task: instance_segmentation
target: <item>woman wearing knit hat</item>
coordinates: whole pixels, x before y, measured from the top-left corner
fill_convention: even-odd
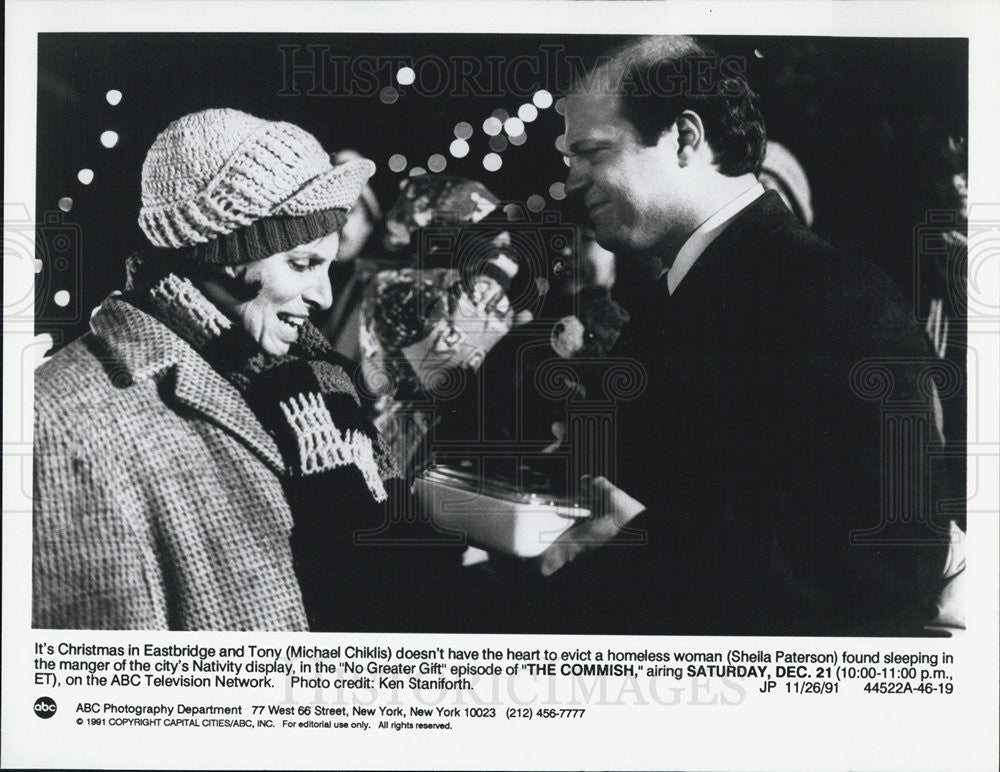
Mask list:
[[[293,124],[263,120],[235,110],[213,109],[185,116],[166,127],[153,144],[143,165],[140,225],[152,246],[129,259],[126,291],[109,296],[92,318],[90,332],[61,351],[36,372],[33,624],[46,628],[271,629],[405,630],[430,623],[426,615],[443,605],[418,579],[433,576],[437,588],[457,571],[460,551],[421,523],[393,524],[387,507],[405,492],[389,452],[363,415],[350,377],[308,316],[331,305],[328,269],[337,254],[340,229],[375,166],[360,157],[334,167],[316,138]],[[427,550],[399,549],[403,543],[427,545]]]

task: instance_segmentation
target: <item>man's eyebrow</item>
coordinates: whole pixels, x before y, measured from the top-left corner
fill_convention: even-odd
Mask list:
[[[570,155],[581,152],[581,148],[588,146],[596,146],[605,145],[610,141],[606,138],[600,137],[585,137],[574,141],[569,145],[563,155]]]

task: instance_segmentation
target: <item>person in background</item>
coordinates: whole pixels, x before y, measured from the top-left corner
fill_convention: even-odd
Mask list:
[[[766,144],[766,150],[758,178],[765,190],[774,190],[788,207],[805,226],[812,226],[814,217],[811,198],[811,190],[805,171],[797,159],[784,145],[769,139]]]
[[[382,218],[382,211],[374,192],[367,183],[362,189],[357,202],[348,214],[347,220],[341,232],[340,250],[337,261],[331,268],[335,294],[331,308],[319,326],[336,351],[356,365],[360,360],[359,335],[361,302],[365,288],[378,267],[373,261],[366,259],[365,248]],[[355,150],[346,149],[336,153],[333,160],[339,165],[361,157]]]
[[[968,161],[966,140],[958,134],[940,138],[933,146],[932,177],[934,207],[929,210],[917,232],[916,244],[919,269],[919,312],[926,320],[924,329],[934,353],[947,364],[955,388],[942,401],[941,431],[950,445],[962,449],[966,440],[967,403],[968,329]],[[932,629],[954,635],[965,628],[964,600],[966,583],[965,536],[967,525],[964,513],[959,513],[952,525],[952,538],[945,572],[946,584],[936,600],[937,614],[931,625]],[[964,480],[967,475],[964,454],[952,454],[955,478]]]
[[[936,354],[943,359],[951,360],[960,372],[965,372],[966,356],[968,209],[967,149],[964,138],[949,136],[937,145],[933,165],[934,222],[922,224],[918,258],[921,262],[922,299],[921,316],[926,317],[925,331]],[[945,425],[949,439],[963,440],[965,436],[965,416],[964,405],[945,403]],[[936,249],[924,250],[928,243]]]
[[[384,218],[383,249],[395,258],[395,265],[375,274],[362,300],[361,371],[366,390],[374,397],[375,422],[386,437],[405,470],[417,469],[427,461],[426,440],[433,427],[436,435],[463,432],[467,424],[476,425],[481,416],[464,401],[471,396],[467,383],[474,380],[488,354],[513,326],[524,322],[511,306],[507,292],[519,269],[516,251],[512,251],[498,198],[478,181],[446,175],[430,174],[407,178],[400,184],[400,195]]]
[[[562,291],[571,296],[586,288],[595,289],[611,290],[616,280],[616,263],[614,254],[600,246],[596,240],[594,232],[591,228],[584,227],[579,229],[579,245],[577,258],[572,266],[571,274],[565,282]]]
[[[393,515],[409,494],[386,447],[363,415],[348,371],[309,318],[331,307],[330,266],[338,256],[340,233],[375,165],[359,158],[334,167],[317,139],[299,127],[228,109],[212,109],[183,116],[159,134],[143,163],[140,225],[150,245],[129,260],[126,292],[111,295],[92,317],[90,331],[37,369],[35,386],[33,625],[44,628],[215,630],[437,630],[433,614],[449,608],[440,597],[458,598],[448,584],[461,556],[416,523],[405,524]]]

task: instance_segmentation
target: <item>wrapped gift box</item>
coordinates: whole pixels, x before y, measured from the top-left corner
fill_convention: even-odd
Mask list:
[[[491,477],[456,467],[437,465],[421,473],[415,480],[415,492],[425,513],[442,527],[463,532],[471,545],[523,558],[536,557],[578,520],[589,516],[590,512],[567,499],[545,492],[526,491],[504,479]]]

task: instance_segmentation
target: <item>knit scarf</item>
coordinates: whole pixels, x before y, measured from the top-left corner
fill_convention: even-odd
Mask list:
[[[319,330],[307,321],[287,355],[274,357],[263,352],[239,324],[234,324],[188,277],[184,260],[165,260],[160,254],[145,260],[142,254],[129,258],[125,299],[159,320],[197,350],[213,368],[235,386],[279,448],[285,468],[280,480],[294,519],[292,546],[307,612],[312,629],[330,629],[330,564],[349,564],[356,531],[375,528],[385,521],[384,504],[401,482],[392,455],[362,411],[361,404],[350,377]]]
[[[359,471],[375,502],[384,502],[387,496],[383,479],[398,476],[390,454],[373,427],[363,419],[360,402],[350,377],[322,333],[307,321],[287,355],[277,357],[264,353],[238,325],[234,325],[183,273],[146,268],[141,255],[132,257],[129,266],[130,278],[127,299],[157,318],[197,350],[214,369],[234,384],[280,449],[289,481],[325,474],[345,466]]]

